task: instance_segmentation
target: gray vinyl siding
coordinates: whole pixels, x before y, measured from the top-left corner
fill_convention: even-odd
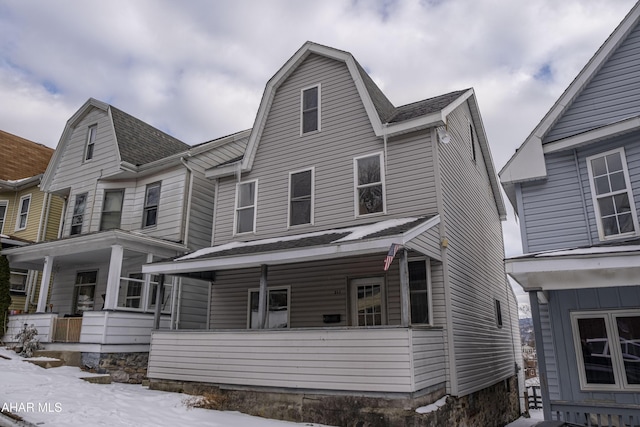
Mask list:
[[[415,390],[421,390],[436,384],[444,383],[446,379],[445,373],[446,367],[443,335],[443,331],[439,329],[412,329],[411,332],[413,355],[413,366],[414,372]]]
[[[345,63],[311,54],[276,91],[257,150],[252,170],[241,177],[243,181],[258,180],[257,213],[256,232],[236,237],[242,240],[279,236],[372,222],[391,217],[415,216],[436,213],[436,203],[431,142],[429,132],[413,133],[389,139],[386,180],[386,193],[387,215],[372,215],[355,218],[354,195],[354,158],[384,151],[383,139],[375,136],[365,110]],[[314,225],[287,227],[289,172],[315,167],[315,196]],[[233,239],[233,228],[236,180],[232,178],[220,179],[214,244],[223,244]],[[321,83],[321,131],[300,136],[300,89]]]
[[[599,242],[597,223],[591,192],[586,159],[591,156],[624,146],[631,187],[637,210],[640,206],[640,143],[640,132],[635,132],[594,143],[578,148],[575,153],[578,163],[577,170],[573,150],[544,155],[547,169],[547,179],[521,184],[522,207],[520,217],[526,234],[524,252],[529,253],[555,249],[584,246]]]
[[[93,108],[70,130],[67,143],[49,187],[44,191],[54,191],[63,190],[83,182],[93,182],[99,178],[111,175],[119,170],[119,160],[112,124],[106,112],[100,109]],[[92,160],[84,162],[84,158],[88,127],[97,123],[97,130]]]
[[[544,349],[544,355],[546,367],[546,374],[550,399],[555,400],[560,399],[560,386],[558,372],[558,368],[556,360],[556,353],[554,345],[553,334],[551,326],[551,322],[549,304],[539,304],[541,327],[541,331]]]
[[[590,402],[603,402],[625,404],[640,404],[640,393],[597,391],[581,391],[570,316],[571,311],[603,310],[636,309],[640,306],[640,286],[601,288],[554,291],[549,291],[549,308],[551,317],[553,321],[550,326],[552,328],[553,342],[557,360],[557,370],[559,389],[559,394],[551,394],[552,398],[560,398],[564,401],[579,402],[586,404]]]
[[[574,135],[631,117],[637,116],[640,106],[640,27],[636,26],[629,35],[604,64],[564,114],[545,136],[543,142],[548,142]]]
[[[178,297],[180,301],[180,315],[178,321],[177,329],[205,329],[207,320],[207,312],[209,308],[208,300],[209,294],[209,283],[201,281],[191,280],[183,278],[182,280],[181,293]]]
[[[415,238],[407,245],[409,248],[417,250],[433,259],[440,260],[442,257],[440,249],[440,234],[439,227],[438,225],[431,228],[421,235]]]
[[[448,116],[448,128],[452,138],[451,143],[439,145],[442,180],[443,216],[449,243],[447,248],[449,285],[451,300],[452,322],[458,395],[465,395],[485,388],[489,385],[514,375],[514,361],[512,329],[512,319],[508,309],[510,302],[506,290],[508,285],[504,271],[503,260],[504,256],[501,223],[481,151],[476,149],[476,161],[472,157],[471,140],[469,129],[470,111],[465,103]],[[496,327],[495,298],[501,301],[503,328]]]

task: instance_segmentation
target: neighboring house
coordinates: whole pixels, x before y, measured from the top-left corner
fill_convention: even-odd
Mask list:
[[[2,250],[17,246],[23,246],[29,243],[55,238],[58,233],[63,203],[61,198],[42,192],[38,186],[54,151],[53,149],[6,132],[0,131],[0,191],[0,241]],[[34,311],[39,291],[38,273],[34,270],[11,268],[10,288],[12,303],[9,309],[14,313]]]
[[[502,184],[520,219],[524,256],[507,259],[506,270],[530,295],[543,397],[545,418],[567,420],[578,424],[601,425],[640,425],[640,227],[638,221],[640,202],[640,4],[637,4],[588,63],[506,165],[500,174]]]
[[[176,256],[211,244],[214,186],[204,175],[202,161],[225,161],[240,154],[247,142],[243,133],[192,147],[110,105],[90,98],[68,121],[53,157],[42,179],[41,190],[65,199],[64,221],[59,238],[4,251],[12,265],[41,270],[42,274],[42,290],[37,306],[37,314],[11,317],[7,341],[23,323],[35,323],[46,349],[81,352],[84,365],[93,366],[115,364],[113,358],[122,357],[129,372],[115,374],[117,381],[133,381],[145,376],[138,370],[146,367],[146,357],[137,357],[148,352],[151,329],[155,327],[199,329],[206,326],[208,292],[201,286],[192,286],[189,281],[177,278],[159,285],[156,276],[142,275],[141,266],[152,261]],[[222,145],[232,147],[216,157],[215,150]],[[154,314],[157,310],[159,323],[154,325]],[[240,151],[233,149],[234,144],[240,144]],[[46,298],[50,281],[50,299]]]
[[[233,398],[233,408],[271,416],[344,425],[359,421],[379,425],[381,417],[365,407],[412,406],[432,402],[446,394],[468,400],[466,416],[476,425],[503,425],[517,415],[516,365],[520,365],[517,304],[504,272],[501,221],[506,215],[474,91],[469,88],[399,107],[394,107],[350,53],[308,42],[268,82],[243,157],[211,167],[205,173],[216,185],[213,246],[179,258],[145,265],[142,272],[211,278],[201,284],[210,294],[208,331],[153,331],[148,374],[152,387],[180,390],[207,385],[257,394],[257,401]],[[384,263],[390,248],[398,250],[387,271]]]

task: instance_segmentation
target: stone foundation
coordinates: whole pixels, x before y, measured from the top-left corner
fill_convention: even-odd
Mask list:
[[[520,417],[517,381],[516,376],[469,395],[459,398],[449,396],[445,405],[434,411],[419,415],[414,409],[432,403],[445,395],[444,387],[436,388],[419,396],[387,397],[356,396],[350,395],[328,395],[298,392],[241,390],[223,389],[210,384],[150,379],[150,389],[185,393],[193,395],[207,395],[216,401],[216,406],[210,409],[234,410],[253,415],[297,422],[310,422],[347,427],[439,427],[446,426],[469,427],[501,427]]]
[[[82,353],[82,366],[91,372],[102,374],[109,374],[113,382],[140,384],[146,379],[149,353]]]

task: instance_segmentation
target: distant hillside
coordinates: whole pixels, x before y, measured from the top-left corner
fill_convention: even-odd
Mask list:
[[[534,335],[533,322],[531,318],[520,318],[519,321],[521,344],[524,345],[526,344],[535,347],[535,339]]]

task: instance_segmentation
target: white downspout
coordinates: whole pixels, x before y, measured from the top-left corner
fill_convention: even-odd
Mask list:
[[[387,129],[388,123],[384,123],[383,126],[383,135],[384,155],[384,165],[385,173],[386,175],[388,169],[387,166]]]
[[[48,217],[48,211],[47,206],[49,202],[49,195],[48,193],[44,193],[41,213],[39,221],[38,230],[36,240],[36,242],[40,242],[43,232],[43,226],[45,227],[47,226],[43,224],[46,224],[45,217]]]

